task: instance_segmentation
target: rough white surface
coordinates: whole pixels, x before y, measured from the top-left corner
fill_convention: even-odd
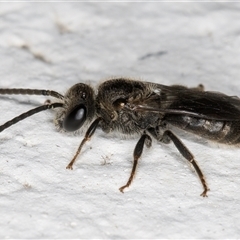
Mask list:
[[[182,158],[173,145],[165,146],[155,143],[151,149],[145,151],[140,162],[137,175],[131,187],[123,194],[117,189],[127,182],[132,165],[132,153],[137,139],[123,140],[116,137],[109,137],[99,130],[86,146],[72,172],[65,169],[75,152],[82,137],[63,134],[56,131],[53,123],[54,113],[50,111],[40,113],[17,124],[1,133],[0,196],[0,238],[136,238],[240,238],[240,177],[240,150],[212,146],[200,139],[194,141],[181,135],[184,142],[194,154],[205,175],[211,191],[208,198],[199,197],[202,188],[196,175]],[[115,76],[126,76],[169,85],[174,84],[182,84],[193,87],[201,83],[209,90],[221,91],[231,95],[240,95],[240,23],[239,19],[240,3],[126,3],[4,3],[0,3],[0,87],[13,87],[51,89],[64,93],[69,87],[78,82],[87,82],[95,86],[104,79]],[[27,110],[43,103],[46,98],[31,96],[1,96],[1,124]]]

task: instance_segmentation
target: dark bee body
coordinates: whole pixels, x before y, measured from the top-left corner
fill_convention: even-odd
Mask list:
[[[85,84],[81,83],[75,85],[69,89],[65,96],[63,96],[55,91],[27,89],[0,89],[0,94],[30,94],[52,96],[60,100],[54,103],[49,103],[26,112],[0,126],[0,132],[5,129],[29,116],[44,110],[52,108],[58,108],[55,124],[61,129],[68,131],[76,131],[84,126],[88,127],[85,136],[72,160],[67,167],[71,169],[85,142],[89,140],[97,128],[101,128],[105,133],[114,132],[119,132],[124,135],[129,135],[138,136],[139,138],[133,153],[134,159],[132,171],[128,183],[119,189],[122,191],[131,184],[135,173],[138,161],[142,153],[144,146],[151,147],[153,137],[159,142],[167,144],[173,142],[179,151],[194,167],[200,179],[204,189],[202,196],[207,196],[208,188],[201,170],[197,164],[192,154],[176,135],[171,131],[171,127],[174,126],[188,132],[193,133],[207,139],[221,143],[236,145],[240,143],[240,99],[236,97],[231,97],[220,93],[203,91],[203,86],[200,85],[195,88],[187,88],[179,85],[169,86],[147,82],[136,81],[123,78],[107,80],[99,86],[96,93],[91,87]]]
[[[124,79],[114,79],[103,83],[99,86],[96,100],[97,108],[97,115],[105,120],[100,125],[105,132],[115,131],[119,131],[124,134],[140,134],[145,131],[156,129],[156,138],[160,139],[162,135],[157,134],[159,127],[163,128],[172,125],[181,129],[198,135],[204,138],[221,143],[233,145],[240,143],[240,118],[236,120],[236,115],[240,116],[240,104],[238,108],[235,105],[240,103],[239,99],[227,96],[219,93],[209,92],[205,92],[198,89],[190,89],[180,86],[174,86],[170,87],[173,94],[161,87],[162,85],[155,84]],[[178,110],[178,112],[171,113],[171,110]],[[234,106],[229,100],[233,101],[235,104]],[[146,106],[150,108],[145,110]]]

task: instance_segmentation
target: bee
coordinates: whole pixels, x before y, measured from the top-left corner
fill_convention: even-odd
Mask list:
[[[100,128],[104,133],[117,132],[128,136],[139,137],[138,141],[133,152],[133,164],[130,176],[126,184],[118,189],[123,193],[125,188],[130,186],[135,175],[138,161],[142,154],[144,147],[151,147],[152,143],[152,139],[164,144],[168,144],[172,142],[184,158],[191,163],[197,174],[201,182],[203,189],[201,196],[206,197],[209,189],[203,173],[196,161],[193,155],[180,139],[171,131],[175,127],[194,134],[206,139],[221,143],[232,145],[236,145],[240,143],[240,99],[217,92],[204,91],[204,87],[200,85],[194,88],[189,88],[179,85],[168,86],[155,83],[139,81],[125,78],[114,78],[106,81],[99,85],[96,91],[89,85],[82,83],[78,83],[73,86],[63,95],[57,92],[49,90],[27,89],[0,89],[0,95],[11,94],[52,96],[57,99],[55,102],[48,101],[43,105],[30,110],[16,117],[0,126],[0,132],[20,121],[35,114],[48,109],[56,109],[55,125],[61,130],[69,132],[75,132],[85,127],[87,128],[85,135],[78,148],[74,156],[66,168],[73,169],[73,166],[85,143],[90,140],[97,128]]]

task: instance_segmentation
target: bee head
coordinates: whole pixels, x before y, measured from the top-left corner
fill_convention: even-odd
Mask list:
[[[82,83],[78,83],[70,88],[67,92],[64,97],[64,106],[57,114],[56,120],[56,124],[59,128],[68,132],[73,132],[78,130],[82,128],[86,124],[90,122],[93,118],[95,114],[95,95],[94,91],[91,87],[87,85]]]

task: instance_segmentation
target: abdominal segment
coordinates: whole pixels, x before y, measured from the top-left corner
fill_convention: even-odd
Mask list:
[[[176,115],[170,114],[166,116],[165,117],[165,121],[170,124],[177,127],[189,132],[193,133],[207,139],[221,143],[223,143],[233,145],[240,143],[240,121],[228,121],[212,120],[194,117],[189,116],[185,115]]]

